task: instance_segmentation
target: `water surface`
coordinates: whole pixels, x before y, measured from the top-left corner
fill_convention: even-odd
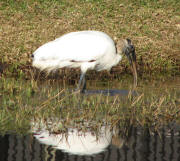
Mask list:
[[[179,148],[180,150],[180,126],[174,124],[170,127],[166,127],[162,128],[160,134],[149,132],[149,130],[136,127],[133,128],[131,134],[126,141],[122,144],[120,146],[111,141],[109,144],[103,151],[96,154],[89,155],[80,153],[80,155],[76,154],[67,153],[62,150],[54,148],[52,146],[45,144],[41,144],[36,138],[31,135],[26,136],[10,135],[0,136],[1,149],[0,151],[1,155],[1,160],[6,161],[6,160],[11,161],[37,161],[41,160],[43,161],[47,160],[52,161],[54,160],[59,161],[72,161],[79,160],[77,161],[85,160],[90,161],[88,160],[95,161],[118,161],[122,160],[127,161],[156,161],[154,160],[161,161],[179,161],[180,157]],[[119,138],[122,142],[123,138]],[[76,149],[76,153],[79,151]],[[117,143],[117,140],[114,142]]]

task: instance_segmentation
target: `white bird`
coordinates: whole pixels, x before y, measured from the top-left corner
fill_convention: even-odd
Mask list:
[[[84,121],[84,126],[88,127],[87,128],[85,132],[75,127],[67,128],[66,134],[59,131],[59,125],[61,125],[63,120],[59,120],[61,119],[54,117],[52,118],[48,118],[45,120],[42,119],[38,120],[32,120],[31,125],[31,131],[33,135],[40,143],[45,144],[51,146],[56,149],[59,149],[65,152],[67,152],[71,154],[82,155],[91,155],[100,153],[106,150],[106,149],[111,143],[116,146],[120,148],[124,143],[124,139],[120,137],[119,132],[119,128],[117,127],[113,127],[113,129],[111,125],[102,125],[102,126],[98,128],[96,132],[94,131],[90,128],[88,128],[89,122]]]
[[[77,130],[79,129],[74,128],[68,129],[68,130],[67,134],[59,133],[52,133],[48,130],[44,130],[38,129],[36,133],[36,131],[32,131],[34,132],[34,136],[40,143],[52,146],[53,148],[63,150],[61,151],[67,152],[71,154],[80,155],[91,155],[100,153],[106,150],[106,148],[110,145],[112,138],[112,134],[111,129],[112,128],[103,126],[99,130],[99,134],[98,136],[94,134],[90,131],[84,132]]]
[[[81,74],[78,85],[78,89],[81,89],[81,91],[84,91],[86,87],[85,77],[85,73],[89,70],[97,70],[95,71],[109,70],[116,65],[121,61],[123,52],[127,56],[132,68],[133,73],[134,77],[134,84],[137,85],[136,57],[134,45],[132,44],[131,40],[127,39],[123,39],[118,41],[116,45],[114,41],[113,41],[111,37],[106,34],[106,33],[98,31],[81,31],[75,32],[68,33],[60,37],[41,46],[33,53],[32,58],[33,56],[33,61],[32,65],[37,68],[41,70],[45,70],[49,72],[63,67],[74,68],[80,67],[81,71]]]

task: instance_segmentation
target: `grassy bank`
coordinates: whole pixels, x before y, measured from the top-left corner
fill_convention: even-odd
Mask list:
[[[0,72],[2,72],[9,75],[21,72],[28,74],[31,66],[31,62],[30,55],[41,45],[60,36],[65,33],[80,30],[99,30],[107,33],[114,38],[131,38],[136,47],[139,73],[143,73],[160,72],[179,73],[180,59],[179,52],[180,54],[180,37],[179,33],[180,27],[180,4],[179,0],[163,0],[159,1],[147,0],[143,1],[139,0],[134,0],[130,1],[124,0],[120,1],[116,0],[112,1],[101,0],[97,1],[93,0],[70,0],[68,1],[64,0],[60,1],[56,0],[47,0],[43,1],[39,0],[36,1],[32,0],[17,1],[9,0],[0,0]],[[116,69],[120,72],[125,72],[128,66],[126,60],[124,60]]]
[[[77,126],[84,121],[91,121],[94,129],[106,122],[110,123],[114,126],[119,123],[123,125],[127,122],[134,125],[157,128],[172,121],[180,122],[180,117],[179,108],[180,103],[178,90],[164,86],[164,78],[159,75],[160,85],[154,80],[149,81],[153,76],[157,77],[157,73],[169,73],[170,78],[174,75],[179,74],[180,68],[180,37],[179,33],[180,27],[180,4],[179,0],[162,0],[158,1],[148,0],[143,1],[139,0],[106,1],[101,0],[97,1],[93,0],[60,0],[36,0],[17,1],[11,0],[1,0],[0,3],[0,132],[27,132],[32,119],[45,119],[51,117],[57,117],[63,120],[60,130],[64,130],[69,126]],[[74,85],[79,77],[79,73],[78,69],[68,70],[61,70],[54,76],[49,76],[47,83],[45,82],[46,76],[44,73],[40,74],[31,67],[31,54],[41,45],[60,36],[65,33],[79,30],[98,30],[106,32],[115,39],[120,38],[131,38],[136,47],[139,79],[138,82],[137,95],[133,96],[129,95],[125,97],[111,96],[106,96],[101,94],[89,95],[81,95],[70,91],[66,80],[70,80],[69,84]],[[93,71],[86,75],[89,80],[99,80],[101,83],[101,89],[120,89],[125,86],[128,90],[130,87],[129,82],[132,82],[132,76],[125,77],[124,73],[127,73],[129,66],[125,58],[118,66],[113,68],[111,76],[106,72],[97,73]],[[92,82],[88,81],[88,88],[98,89],[99,85],[97,81]],[[149,82],[151,85],[148,89],[144,88]],[[156,86],[156,90],[151,88]],[[56,84],[57,80],[61,81]]]
[[[67,88],[60,83],[48,81],[49,82],[27,81],[21,81],[14,78],[4,78],[0,80],[0,132],[3,133],[10,132],[25,133],[29,132],[30,126],[33,119],[46,121],[51,118],[58,118],[61,123],[58,130],[65,131],[69,127],[76,127],[80,129],[85,129],[84,122],[89,122],[89,126],[93,129],[97,129],[105,123],[111,124],[113,127],[118,125],[125,126],[128,122],[128,126],[134,126],[149,127],[158,130],[158,128],[172,122],[180,123],[180,94],[176,86],[170,87],[166,84],[162,84],[158,81],[151,81],[151,86],[147,86],[145,81],[140,81],[141,87],[137,88],[136,95],[127,94],[126,96],[119,94],[114,96],[110,96],[103,94],[97,94],[83,95],[76,92],[72,92],[70,87]],[[99,85],[101,89],[117,89],[117,86],[126,89],[130,89],[129,84],[123,83],[111,85]],[[90,89],[89,84],[87,84]]]

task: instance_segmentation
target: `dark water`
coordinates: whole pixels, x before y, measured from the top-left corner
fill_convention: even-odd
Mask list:
[[[109,90],[85,90],[83,94],[88,95],[97,94],[101,94],[109,96],[113,96],[117,95],[122,96],[127,96],[128,95],[130,91],[129,90],[121,89],[122,90],[115,89],[111,89]],[[136,92],[134,91],[131,92],[133,93],[131,94],[136,95]]]
[[[122,141],[125,139],[119,138],[123,144],[117,146],[117,140],[113,144],[113,140],[101,153],[89,155],[84,155],[72,154],[61,151],[63,150],[56,149],[46,144],[42,144],[32,135],[24,136],[10,135],[0,136],[0,160],[3,161],[64,161],[180,161],[180,126],[173,124],[170,128],[166,127],[161,129],[159,134],[151,132],[147,129],[133,128],[131,134],[126,141]],[[39,138],[43,138],[46,136],[42,136]]]

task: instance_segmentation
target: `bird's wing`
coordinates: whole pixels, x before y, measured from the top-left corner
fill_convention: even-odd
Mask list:
[[[83,33],[85,34],[69,34],[61,37],[42,46],[38,49],[37,50],[34,54],[35,57],[38,57],[38,59],[50,60],[69,61],[80,61],[78,62],[91,61],[96,60],[102,57],[112,50],[114,51],[115,50],[114,43],[109,37],[105,37],[101,35],[100,36],[95,34],[87,34]]]

